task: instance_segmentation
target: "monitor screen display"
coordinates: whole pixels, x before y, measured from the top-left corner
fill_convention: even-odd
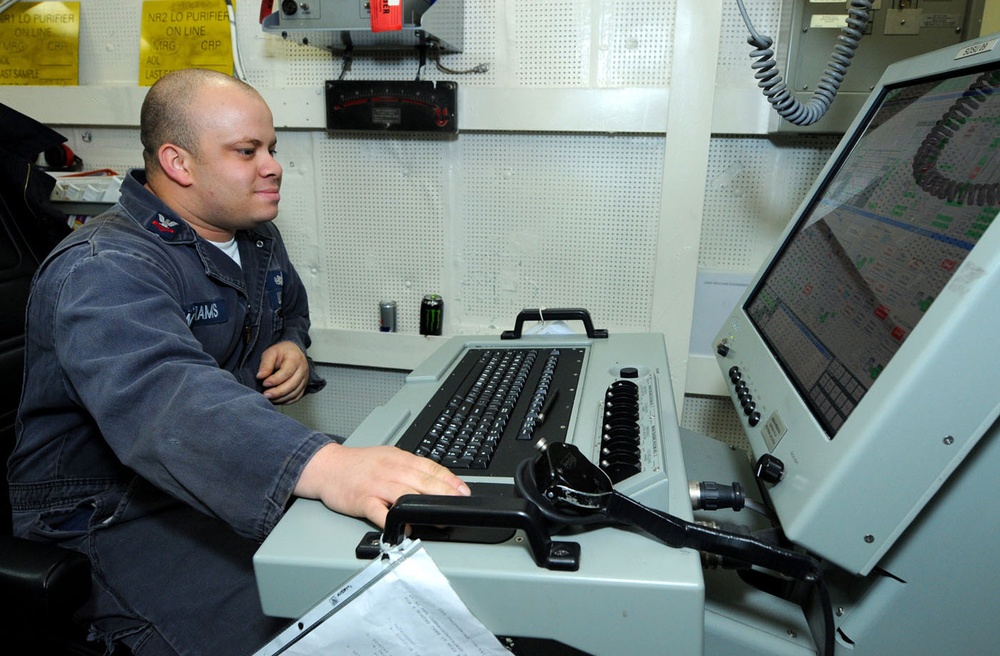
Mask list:
[[[931,78],[885,88],[867,115],[867,123],[839,158],[781,250],[747,298],[744,309],[828,436],[832,439],[990,225],[1000,206],[1000,68],[995,63],[991,68],[956,77]]]

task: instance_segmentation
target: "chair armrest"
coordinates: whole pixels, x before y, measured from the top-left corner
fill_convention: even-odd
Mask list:
[[[18,620],[36,623],[56,618],[69,618],[89,597],[91,587],[91,566],[88,558],[83,554],[52,545],[7,535],[0,535],[0,598],[14,602],[13,614]]]

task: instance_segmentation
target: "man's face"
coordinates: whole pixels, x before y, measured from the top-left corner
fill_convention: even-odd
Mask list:
[[[239,88],[221,86],[202,89],[192,111],[201,112],[195,119],[199,136],[197,155],[193,155],[192,176],[195,207],[190,207],[197,221],[209,227],[230,232],[249,228],[272,220],[277,216],[282,169],[274,157],[276,139],[271,112],[260,98]]]

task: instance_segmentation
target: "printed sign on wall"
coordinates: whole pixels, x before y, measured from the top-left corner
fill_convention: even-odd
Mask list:
[[[229,74],[233,74],[233,57],[228,14],[224,0],[144,0],[143,5],[141,32],[139,77],[139,86],[149,86],[168,72],[188,68],[206,68]]]
[[[51,2],[16,3],[0,15],[0,85],[77,85],[79,77],[79,44],[80,2]]]

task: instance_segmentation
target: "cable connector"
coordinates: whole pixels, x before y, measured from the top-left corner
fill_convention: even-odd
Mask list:
[[[721,508],[726,508],[738,511],[744,507],[746,500],[744,491],[740,483],[734,482],[730,485],[721,485],[713,481],[691,481],[689,485],[689,493],[694,510],[717,510]]]

